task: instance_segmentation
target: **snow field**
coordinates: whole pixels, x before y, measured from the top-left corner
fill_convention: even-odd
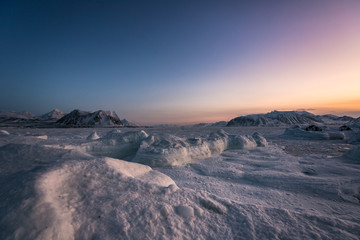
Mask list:
[[[346,149],[334,147],[347,142],[342,140],[337,141],[305,140],[296,138],[284,139],[278,129],[254,129],[271,135],[269,143],[259,134],[248,135],[254,130],[227,129],[231,134],[221,131],[195,130],[173,133],[160,130],[139,131],[97,130],[99,139],[87,139],[90,129],[45,130],[9,130],[11,134],[1,138],[0,153],[0,220],[0,239],[293,239],[359,239],[360,229],[359,201],[360,197],[360,169],[352,157],[358,155],[358,144],[348,145],[351,150],[343,156],[331,152]],[[323,153],[311,152],[297,156],[287,154],[281,145],[274,145],[275,140],[296,146],[311,146],[328,149]],[[120,155],[131,161],[142,158],[146,165],[120,160]],[[47,140],[33,138],[37,136],[49,136]],[[159,167],[151,169],[152,164]]]

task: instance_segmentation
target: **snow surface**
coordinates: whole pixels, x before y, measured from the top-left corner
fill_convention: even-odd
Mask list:
[[[5,128],[11,134],[0,137],[0,239],[360,239],[360,175],[359,154],[359,142],[350,142],[346,139],[322,140],[311,138],[295,137],[291,135],[284,136],[285,128],[227,128],[223,131],[216,127],[212,128],[122,130],[97,129],[98,140],[87,139],[94,129],[25,129]],[[129,162],[147,154],[152,161],[169,155],[184,163],[174,166],[159,166],[155,168],[134,162]],[[111,157],[107,154],[115,154],[117,148],[119,156]],[[46,140],[33,137],[48,136]],[[125,155],[126,161],[120,159],[119,155]],[[354,136],[359,132],[350,131]],[[325,129],[330,132],[334,129]]]

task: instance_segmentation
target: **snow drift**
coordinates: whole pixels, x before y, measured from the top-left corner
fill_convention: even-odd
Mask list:
[[[135,155],[140,146],[141,142],[147,138],[148,134],[144,131],[133,131],[123,132],[117,129],[108,132],[104,137],[100,138],[96,141],[89,143],[84,144],[80,147],[87,152],[93,155],[98,156],[104,156],[116,158],[121,159],[131,156]]]
[[[184,138],[169,134],[159,134],[149,135],[144,131],[131,131],[122,133],[120,130],[114,130],[109,132],[103,137],[94,142],[83,144],[82,147],[86,152],[96,156],[105,156],[123,159],[124,157],[131,161],[148,165],[154,167],[181,165],[193,161],[207,158],[213,155],[221,153],[227,149],[250,149],[259,146],[267,146],[266,139],[256,132],[253,136],[243,135],[230,135],[222,130],[211,133],[208,137]]]
[[[311,141],[304,140],[288,141],[284,138],[267,136],[274,142],[291,144],[295,149],[305,143],[315,147],[330,146],[322,155],[293,156],[282,150],[285,145],[275,145],[243,151],[237,148],[252,148],[268,144],[260,134],[244,135],[250,129],[227,129],[231,134],[222,131],[211,133],[205,129],[187,131],[177,131],[178,136],[170,135],[168,129],[152,129],[145,133],[114,130],[107,134],[101,129],[97,129],[102,139],[88,141],[85,137],[93,131],[88,129],[67,129],[60,131],[56,129],[11,129],[11,136],[1,138],[0,157],[0,239],[170,239],[359,239],[360,233],[359,201],[360,197],[360,168],[351,162],[344,163],[346,156],[329,157],[329,153],[344,149],[345,142]],[[84,149],[93,145],[117,147],[128,144],[139,147],[144,143],[150,143],[153,136],[154,143],[148,146],[163,152],[181,152],[185,149],[189,153],[199,156],[218,153],[227,149],[223,154],[181,166],[152,169],[148,166],[107,157],[99,157],[84,153]],[[28,144],[22,144],[26,135],[45,135],[50,137],[45,141],[35,141],[30,136]],[[193,146],[207,146],[207,152]],[[273,133],[280,133],[275,129],[269,129]]]

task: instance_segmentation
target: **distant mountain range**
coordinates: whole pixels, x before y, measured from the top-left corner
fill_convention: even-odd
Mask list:
[[[24,112],[6,111],[0,111],[0,122],[7,121],[17,121],[17,122],[31,119],[35,119],[36,117],[37,116],[29,112]]]
[[[118,116],[114,111],[109,111],[99,110],[94,112],[82,111],[77,109],[73,111],[68,114],[66,114],[57,109],[53,110],[40,116],[37,116],[31,113],[27,112],[4,111],[0,111],[0,123],[4,126],[14,126],[37,127],[105,127],[128,126],[132,126],[136,125],[130,122],[125,119],[126,125],[122,123],[122,122]]]
[[[56,121],[65,116],[66,114],[62,112],[59,109],[55,109],[47,113],[40,116],[39,117],[40,120],[45,121]]]
[[[79,110],[77,109],[67,114],[64,113],[57,109],[55,109],[47,113],[39,116],[37,116],[29,112],[0,111],[0,126],[38,127],[139,127],[139,125],[125,119],[120,119],[114,111],[108,111],[100,110],[92,112]],[[304,111],[273,111],[265,114],[254,114],[236,117],[228,122],[224,121],[213,123],[201,123],[193,125],[193,127],[218,127],[251,126],[280,126],[312,124],[316,125],[329,124],[344,124],[354,126],[360,126],[360,118],[356,119],[348,116],[344,116],[340,117],[332,114],[322,115],[317,115]],[[180,126],[169,124],[164,125],[155,125],[152,127],[178,127]]]
[[[97,126],[101,127],[108,126],[123,126],[123,124],[117,114],[113,111],[108,111],[100,110],[93,112],[82,111],[77,109],[76,109],[61,118],[56,122],[59,126],[74,127],[86,127]]]
[[[351,122],[354,118],[347,116],[340,117],[333,115],[315,115],[311,113],[304,111],[274,111],[264,114],[254,114],[243,116],[238,117],[231,120],[227,123],[227,126],[282,126],[291,125],[314,124],[334,124],[339,123],[339,124]]]

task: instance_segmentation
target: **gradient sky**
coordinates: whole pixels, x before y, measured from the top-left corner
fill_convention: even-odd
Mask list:
[[[68,112],[76,108],[84,110],[115,110],[119,116],[144,124],[159,123],[187,123],[226,120],[244,114],[281,110],[310,109],[315,113],[330,113],[360,116],[360,0],[249,1],[55,1],[28,1],[4,0],[0,4],[0,110],[30,111],[36,114],[44,113],[56,108]]]

